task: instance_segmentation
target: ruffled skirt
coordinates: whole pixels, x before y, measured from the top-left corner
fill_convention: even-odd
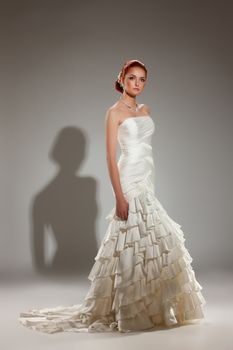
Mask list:
[[[127,332],[147,330],[158,327],[169,327],[199,321],[204,318],[203,307],[206,303],[201,291],[202,287],[197,281],[191,264],[192,258],[184,244],[185,239],[181,226],[170,217],[152,191],[144,189],[138,192],[132,191],[128,197],[129,207],[128,220],[122,220],[116,216],[115,206],[106,217],[108,224],[107,230],[97,254],[93,265],[88,277],[90,281],[90,287],[82,304],[58,306],[53,308],[35,309],[20,313],[19,322],[28,328],[48,333],[52,333],[64,331],[75,332],[102,332],[114,331]]]

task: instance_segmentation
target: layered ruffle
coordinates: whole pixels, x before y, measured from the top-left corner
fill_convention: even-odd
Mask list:
[[[61,331],[110,331],[115,330],[126,332],[150,329],[157,326],[163,326],[167,327],[178,324],[182,324],[204,318],[203,307],[206,303],[201,291],[202,287],[197,281],[191,264],[192,258],[184,244],[185,240],[181,226],[170,217],[152,191],[144,190],[132,193],[128,196],[129,208],[127,220],[122,220],[116,216],[115,206],[106,217],[108,224],[107,230],[97,254],[88,278],[91,282],[89,290],[82,304],[48,309],[34,310],[21,314],[20,322],[28,327],[50,333]]]
[[[172,219],[152,192],[142,191],[141,193],[128,199],[129,204],[128,219],[124,221],[116,216],[115,206],[106,217],[109,222],[109,226],[95,259],[95,262],[88,277],[93,283],[85,300],[98,298],[98,283],[105,292],[106,302],[113,300],[110,311],[114,311],[119,330],[127,331],[151,328],[158,325],[168,326],[193,320],[204,318],[202,307],[206,302],[201,292],[202,287],[197,281],[191,264],[193,260],[184,244],[185,238],[180,225]]]

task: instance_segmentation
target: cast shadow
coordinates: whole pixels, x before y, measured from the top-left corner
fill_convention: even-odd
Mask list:
[[[94,262],[94,258],[97,253],[97,245],[95,227],[95,223],[97,215],[96,190],[97,185],[95,180],[91,177],[79,176],[75,173],[79,170],[86,155],[86,137],[83,131],[78,128],[72,126],[61,129],[56,138],[49,153],[49,157],[57,166],[57,171],[55,175],[44,188],[37,193],[32,201],[30,210],[31,238],[31,246],[34,265],[35,269],[42,275],[57,276],[62,276],[86,274],[89,272]]]

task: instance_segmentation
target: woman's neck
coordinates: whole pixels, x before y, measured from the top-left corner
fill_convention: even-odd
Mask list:
[[[132,106],[132,107],[137,105],[136,98],[135,96],[131,96],[125,93],[123,93],[121,99],[125,102],[131,106]]]

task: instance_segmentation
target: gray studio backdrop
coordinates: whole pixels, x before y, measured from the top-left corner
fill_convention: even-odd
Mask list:
[[[2,278],[20,278],[29,274],[36,275],[43,270],[60,271],[64,268],[78,273],[92,266],[94,257],[107,228],[105,217],[113,207],[115,203],[106,164],[105,151],[104,118],[106,109],[117,101],[120,95],[114,88],[114,82],[123,63],[129,59],[141,59],[146,65],[149,72],[147,85],[143,94],[138,97],[138,102],[149,104],[156,129],[153,139],[154,159],[156,171],[156,195],[172,218],[181,224],[186,238],[186,245],[194,259],[193,264],[198,271],[233,268],[233,249],[232,225],[233,212],[232,119],[232,6],[230,1],[22,1],[1,1],[0,21],[1,57],[0,69],[1,102],[0,153],[1,158],[0,197],[0,272]]]

